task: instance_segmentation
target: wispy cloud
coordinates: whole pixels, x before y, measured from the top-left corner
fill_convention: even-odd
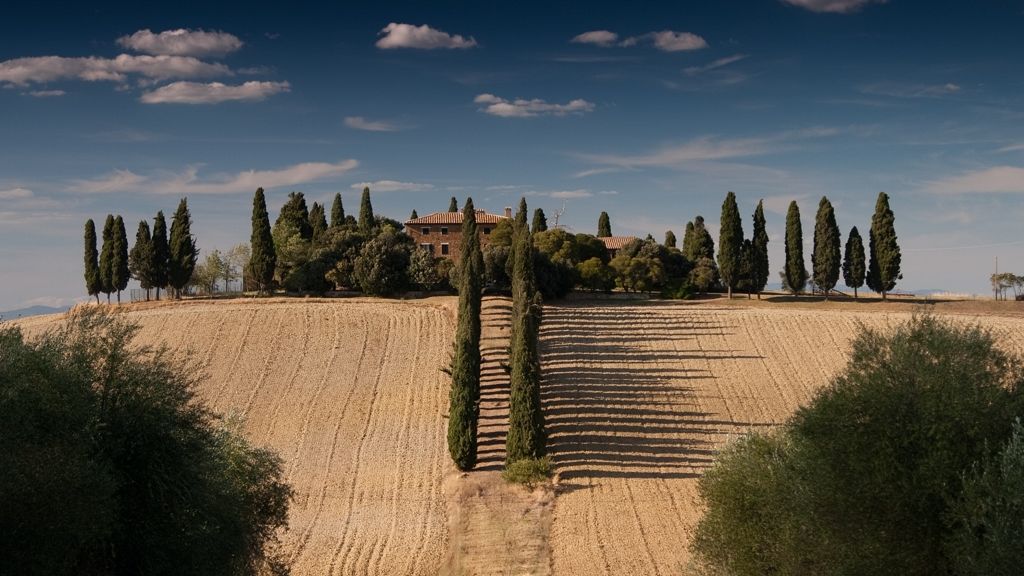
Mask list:
[[[344,123],[347,127],[358,130],[377,132],[392,132],[402,130],[404,127],[394,122],[383,120],[370,120],[360,116],[349,116],[344,118]]]
[[[995,193],[1024,194],[1024,168],[1012,166],[995,166],[989,168],[971,171],[959,175],[938,179],[927,183],[924,187],[925,191],[938,194],[960,194]]]
[[[47,98],[64,96],[67,93],[63,90],[36,90],[27,92],[27,95],[38,98]]]
[[[749,56],[745,54],[737,54],[717,59],[703,66],[694,66],[685,68],[684,71],[687,75],[693,76],[718,69],[736,62],[746,59]]]
[[[273,82],[251,81],[238,85],[227,85],[219,82],[203,83],[184,81],[178,81],[143,94],[140,99],[143,103],[152,104],[213,104],[231,101],[258,101],[263,100],[272,95],[290,91],[290,84],[286,82]]]
[[[912,84],[887,82],[872,84],[861,87],[860,91],[865,94],[901,98],[940,98],[956,94],[961,91],[961,86],[955,83],[935,84]]]
[[[824,13],[835,13],[844,14],[856,12],[870,4],[885,4],[889,0],[782,0],[783,3],[803,8],[813,12]]]
[[[1018,151],[1024,151],[1024,143],[1020,143],[1018,144],[1014,144],[1005,146],[996,150],[996,152],[1001,153],[1011,152]]]
[[[649,43],[659,50],[667,52],[691,51],[705,48],[709,45],[704,38],[694,33],[669,30],[656,31],[636,36],[631,36],[620,40],[619,34],[608,30],[595,30],[582,33],[572,38],[571,43],[595,45],[602,47],[629,47],[644,43]]]
[[[574,99],[565,104],[549,103],[541,99],[521,99],[509,100],[487,93],[475,96],[474,102],[484,106],[478,110],[485,113],[496,116],[510,118],[524,118],[544,115],[557,116],[564,116],[572,114],[581,114],[594,111],[595,104],[583,99]]]
[[[30,198],[33,197],[33,193],[30,189],[19,187],[4,190],[0,190],[0,199],[5,200],[10,200]]]
[[[253,191],[259,187],[270,188],[294,186],[338,177],[356,168],[359,164],[353,158],[333,163],[321,162],[306,162],[274,170],[251,170],[229,175],[216,175],[200,179],[198,166],[190,166],[178,173],[158,173],[146,176],[127,170],[116,170],[100,178],[75,180],[70,183],[69,190],[78,192],[95,193],[136,192],[158,194],[227,194]]]
[[[391,180],[379,180],[372,182],[361,182],[350,185],[350,189],[361,190],[367,187],[372,191],[377,192],[416,191],[434,190],[434,185],[426,183],[406,182]]]
[[[116,39],[119,46],[138,52],[155,55],[210,57],[220,57],[240,49],[244,44],[239,38],[226,32],[182,29],[170,30],[155,33],[147,28]]]
[[[617,33],[606,30],[595,30],[582,33],[574,37],[570,41],[571,43],[586,44],[590,44],[604,47],[613,46],[618,42],[619,36]]]
[[[397,49],[401,48],[431,50],[436,49],[465,49],[477,46],[476,40],[472,37],[466,38],[460,35],[453,35],[426,25],[417,26],[409,24],[391,22],[378,33],[380,37],[375,44],[379,49]]]
[[[125,82],[132,75],[138,75],[150,80],[159,81],[173,79],[218,77],[232,75],[231,70],[223,64],[204,62],[193,57],[162,55],[158,56],[121,54],[114,58],[90,57],[70,57],[51,56],[18,58],[0,62],[0,83],[20,87],[32,84],[74,79],[85,81],[100,81]]]

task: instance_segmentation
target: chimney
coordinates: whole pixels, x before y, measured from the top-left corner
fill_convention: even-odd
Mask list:
[[[512,208],[510,207],[505,207],[504,210],[504,214],[506,218],[512,218]]]

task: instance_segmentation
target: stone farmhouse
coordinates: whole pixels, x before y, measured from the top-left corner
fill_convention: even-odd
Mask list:
[[[437,212],[404,222],[406,232],[416,243],[419,248],[428,251],[438,257],[449,258],[456,261],[460,260],[461,232],[463,217],[462,211],[456,212]],[[476,210],[476,219],[481,248],[489,244],[489,236],[500,221],[512,219],[512,208],[506,207],[503,215],[492,214],[482,210]]]

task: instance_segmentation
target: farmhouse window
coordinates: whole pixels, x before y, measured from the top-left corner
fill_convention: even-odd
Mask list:
[[[421,234],[424,235],[429,235],[430,233],[430,228],[428,227],[425,227],[421,228]]]
[[[435,253],[434,252],[434,245],[429,243],[422,243],[419,245],[420,249],[421,249],[431,254]]]
[[[491,232],[491,228],[484,228],[483,231],[485,235],[489,235]]]
[[[449,244],[445,243],[441,244],[441,254],[444,255],[448,255],[449,253]]]
[[[441,230],[441,235],[448,235],[448,228],[446,227],[442,227]]]

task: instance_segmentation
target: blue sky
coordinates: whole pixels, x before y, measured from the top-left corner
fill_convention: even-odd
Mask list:
[[[388,6],[207,4],[152,8],[139,3],[6,8],[0,27],[0,277],[0,310],[36,303],[67,304],[82,296],[82,224],[122,213],[132,238],[138,222],[188,196],[200,250],[226,249],[248,239],[252,191],[266,187],[272,218],[291,189],[321,202],[342,191],[348,210],[356,209],[360,185],[370,182],[376,211],[397,218],[446,209],[449,197],[472,195],[478,206],[497,212],[522,197],[550,214],[565,205],[561,222],[578,231],[594,232],[599,211],[609,211],[615,234],[680,234],[687,221],[702,213],[715,231],[724,193],[736,191],[749,235],[751,214],[758,199],[766,200],[773,274],[781,267],[784,210],[791,199],[799,201],[808,241],[820,195],[832,199],[844,238],[854,224],[865,234],[878,191],[890,193],[904,256],[904,288],[985,293],[996,256],[1002,270],[1024,271],[1024,1],[753,0],[662,3],[392,3]]]

